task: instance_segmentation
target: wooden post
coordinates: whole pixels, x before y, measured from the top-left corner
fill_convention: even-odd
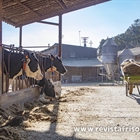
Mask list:
[[[2,62],[3,62],[2,59],[3,58],[2,55],[2,0],[0,0],[0,97],[2,95],[3,89],[3,81],[2,83],[3,79],[2,81],[3,77],[2,74],[3,76]]]
[[[132,94],[133,92],[133,84],[129,84],[129,94]]]
[[[62,15],[59,15],[59,47],[58,52],[59,50],[58,54],[61,59],[63,58],[61,58],[62,56]],[[59,81],[61,81],[61,74],[59,74]]]

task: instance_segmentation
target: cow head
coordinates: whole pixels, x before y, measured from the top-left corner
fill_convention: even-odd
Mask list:
[[[43,79],[39,81],[38,81],[37,85],[41,87],[42,87],[41,90],[41,94],[43,93],[47,96],[56,98],[55,97],[55,91],[54,86],[50,80],[45,78],[44,76]]]
[[[27,76],[33,78],[37,80],[41,80],[43,77],[42,73],[41,72],[38,60],[35,54],[35,53],[30,52],[26,51],[24,51],[24,54],[26,62],[26,66],[25,71]]]
[[[64,65],[62,64],[62,60],[58,57],[53,57],[55,56],[51,55],[51,58],[53,62],[53,66],[57,72],[62,73],[60,74],[65,74],[67,70],[66,69]]]
[[[55,91],[54,86],[49,79],[48,79],[45,85],[44,90],[45,95],[46,95],[50,97],[54,97],[55,99]]]

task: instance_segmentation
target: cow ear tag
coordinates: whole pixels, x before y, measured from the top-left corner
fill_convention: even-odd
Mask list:
[[[29,55],[24,56],[26,57],[26,59],[30,58],[27,56]]]
[[[54,57],[51,56],[51,60],[54,60]]]
[[[51,57],[51,60],[53,60],[55,59]]]

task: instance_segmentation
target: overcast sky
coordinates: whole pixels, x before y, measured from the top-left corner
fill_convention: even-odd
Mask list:
[[[82,40],[78,38],[81,37],[88,37],[88,39],[87,46],[91,47],[89,43],[91,41],[93,42],[92,47],[96,48],[98,47],[101,40],[101,39],[105,39],[108,37],[112,37],[125,32],[128,27],[137,19],[140,19],[140,0],[113,0],[108,2],[107,2],[96,5],[72,12],[63,15],[62,19],[63,23],[62,34],[63,35],[62,42],[64,44],[80,45],[80,42],[82,46],[83,45]],[[38,23],[33,23],[23,27],[23,41],[22,45],[25,46],[47,46],[48,44],[53,45],[54,43],[58,43],[58,28],[57,26],[49,25]],[[15,44],[15,46],[19,46],[19,29],[5,23],[3,23],[3,44]],[[58,22],[58,17],[53,17],[55,18],[48,19],[45,21]]]

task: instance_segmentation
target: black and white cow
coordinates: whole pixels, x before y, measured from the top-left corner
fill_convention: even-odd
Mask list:
[[[41,89],[40,94],[44,94],[43,93],[48,96],[51,97],[55,98],[56,93],[53,83],[48,79],[44,77],[43,79],[38,82],[37,83],[38,86],[42,88]]]
[[[42,72],[53,71],[51,70],[56,71],[62,74],[66,73],[66,71],[67,71],[60,58],[58,57],[52,56],[54,55],[49,55],[45,56],[37,55],[37,56],[39,60],[39,64],[42,71]],[[52,82],[44,77],[42,80],[36,81],[35,80],[35,85],[37,85],[41,88],[42,88],[40,93],[43,94],[41,93],[45,93],[45,95],[53,97],[55,96],[54,90],[54,86],[51,85],[53,85]],[[31,79],[29,82],[26,78],[23,82],[19,82],[22,83],[18,85],[18,88],[23,89],[21,88],[26,88],[27,86],[27,82],[30,85],[32,85],[34,81]]]
[[[31,77],[37,80],[41,80],[43,77],[43,75],[42,75],[38,60],[35,54],[28,51],[24,51],[24,55],[23,53],[18,53],[10,52],[4,49],[4,75],[5,76],[7,75],[9,76],[9,85],[11,85],[14,79],[18,76],[22,75],[24,71],[24,74],[25,72],[26,76]],[[4,76],[4,78],[4,93],[6,90],[6,82],[5,78]]]
[[[62,74],[65,74],[67,70],[66,69],[62,62],[62,60],[58,57],[56,57],[52,55],[47,55],[50,57],[44,57],[42,63],[40,63],[40,67],[43,66],[45,72],[49,71],[53,71],[51,70],[58,72]],[[42,80],[38,81],[36,81],[36,84],[41,87],[41,93],[40,91],[41,95],[43,93],[48,96],[50,97],[54,97],[56,96],[56,92],[54,88],[54,86],[52,82],[48,79],[45,78],[45,76]],[[55,91],[55,93],[53,92]]]
[[[41,68],[41,70],[45,72],[50,71],[53,69],[53,70],[58,72],[62,74],[65,74],[67,70],[66,69],[62,62],[62,61],[58,56],[56,57],[51,54],[47,55],[49,56],[41,56],[41,60],[40,58],[41,61],[39,61],[39,64]]]
[[[62,74],[65,74],[67,70],[66,69],[62,62],[62,60],[58,57],[59,56],[55,57],[52,55],[51,54],[51,58],[53,62],[53,67],[56,69],[54,70]]]

